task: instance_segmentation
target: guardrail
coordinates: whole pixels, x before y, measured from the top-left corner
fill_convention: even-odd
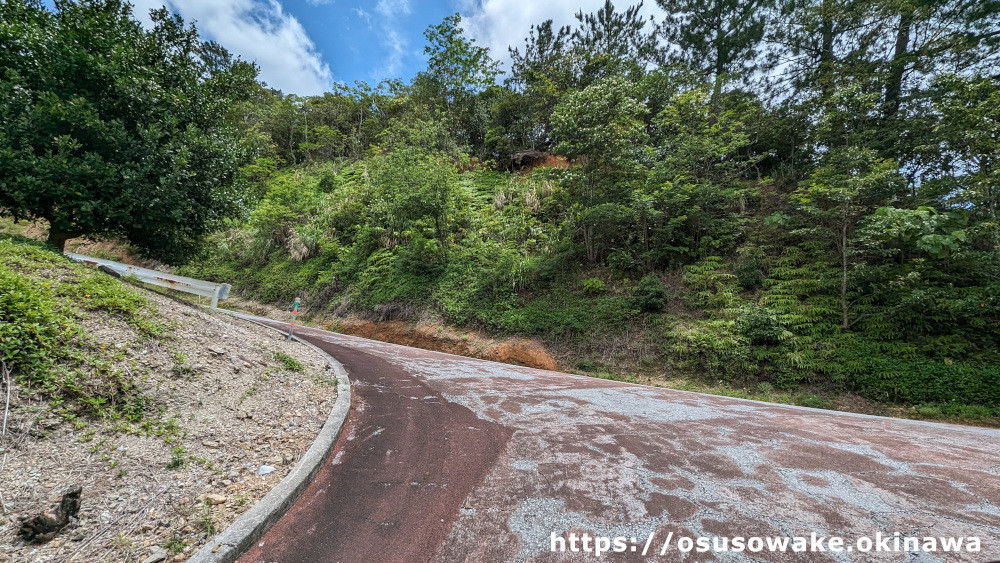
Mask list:
[[[96,266],[121,276],[134,276],[142,282],[148,284],[193,294],[212,298],[211,308],[217,308],[218,300],[228,298],[231,286],[227,284],[222,284],[164,273],[154,270],[73,253],[65,252],[66,256],[76,261]]]

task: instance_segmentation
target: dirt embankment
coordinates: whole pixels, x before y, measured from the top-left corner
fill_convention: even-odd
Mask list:
[[[341,317],[307,312],[299,318],[299,322],[334,332],[391,343],[515,365],[555,371],[565,371],[547,347],[537,340],[521,338],[495,339],[473,331],[460,331],[430,318],[423,318],[408,321],[390,320],[376,322],[352,316]],[[232,296],[223,305],[229,308],[281,321],[291,320],[291,314],[286,310]]]
[[[345,319],[337,319],[321,323],[324,329],[381,341],[499,362],[561,372],[560,366],[542,344],[537,341],[517,338],[499,341],[483,337],[455,333],[442,326],[415,324],[393,321],[377,323],[365,320]]]

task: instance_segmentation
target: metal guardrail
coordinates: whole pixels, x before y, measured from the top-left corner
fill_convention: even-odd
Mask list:
[[[218,300],[228,298],[231,286],[227,284],[222,284],[160,272],[155,270],[120,263],[73,253],[65,252],[66,256],[76,261],[96,266],[122,276],[134,276],[142,282],[148,284],[193,294],[212,298],[211,308],[217,308]]]

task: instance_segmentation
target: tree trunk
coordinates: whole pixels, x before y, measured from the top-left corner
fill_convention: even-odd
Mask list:
[[[845,331],[849,328],[849,319],[847,299],[848,263],[848,246],[847,248],[848,229],[847,220],[842,224],[841,241],[842,267],[842,273],[840,297],[842,312],[842,326]]]
[[[583,234],[588,263],[596,263],[597,259],[597,254],[593,237],[593,226],[587,226],[583,227]]]
[[[834,54],[833,49],[835,36],[834,38],[833,5],[829,0],[824,0],[821,7],[822,12],[821,17],[821,49],[819,63],[818,81],[825,99],[829,99],[832,95],[834,91]]]
[[[66,241],[79,235],[79,233],[67,232],[54,227],[50,227],[47,242],[56,248],[60,252],[64,252]]]
[[[905,12],[900,15],[900,19],[897,31],[893,57],[890,64],[889,73],[885,87],[885,116],[890,119],[897,114],[900,108],[903,78],[905,73],[913,18],[913,12]]]
[[[643,213],[642,218],[642,234],[644,249],[648,252],[650,248],[649,243],[649,238],[648,215],[645,213]]]
[[[716,30],[716,35],[714,39],[715,58],[712,69],[714,81],[710,104],[713,115],[717,115],[720,111],[719,104],[722,92],[722,81],[729,62],[726,58],[723,47],[723,38],[724,32],[721,27],[721,17],[716,17],[717,21],[720,21],[720,28]]]

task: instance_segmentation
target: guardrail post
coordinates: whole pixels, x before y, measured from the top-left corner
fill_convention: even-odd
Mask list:
[[[292,320],[289,327],[289,331],[287,339],[290,342],[293,334],[295,323],[297,316],[300,303],[300,299],[296,298],[293,305],[292,312]]]
[[[217,306],[222,287],[221,285],[216,287],[213,297],[212,296],[211,308],[215,309]]]

